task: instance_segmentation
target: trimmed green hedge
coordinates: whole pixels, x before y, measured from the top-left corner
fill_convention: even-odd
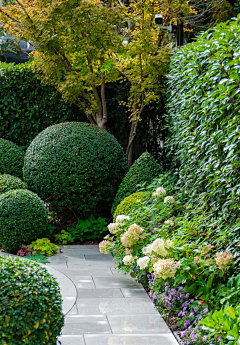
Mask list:
[[[138,193],[133,193],[133,194],[127,197],[123,200],[120,203],[117,207],[114,213],[114,222],[116,221],[116,217],[119,215],[128,215],[135,211],[136,209],[140,210],[145,201],[152,199],[152,192],[136,192]]]
[[[48,273],[46,269],[35,263],[29,260],[10,258],[12,257],[4,257],[0,256],[0,327],[0,344],[3,345],[56,345],[56,339],[60,334],[64,321],[64,317],[62,313],[62,301],[60,291],[56,280]]]
[[[113,215],[116,209],[116,208],[121,201],[126,197],[138,191],[141,186],[146,186],[151,183],[153,179],[159,175],[161,171],[161,168],[151,155],[149,152],[145,152],[136,160],[124,178],[120,185],[113,203],[111,211]]]
[[[22,147],[26,148],[35,136],[47,127],[56,123],[60,123],[65,121],[80,120],[86,120],[85,115],[76,106],[72,106],[64,101],[59,93],[52,87],[41,82],[31,68],[30,64],[12,64],[0,63],[0,137],[10,140]]]
[[[12,175],[17,177],[22,178],[23,174],[22,170],[23,168],[24,155],[24,151],[19,147],[15,144],[8,140],[2,139],[0,137],[0,174],[4,174],[4,173]]]
[[[29,244],[30,242],[47,235],[48,212],[42,200],[34,193],[30,191],[17,189],[19,190],[12,190],[0,195],[0,242],[6,250],[13,251],[17,251],[22,244]]]
[[[23,189],[27,189],[27,185],[21,180],[20,179],[13,176],[6,174],[2,174],[4,175],[0,175],[0,194],[2,194],[10,190]]]
[[[169,95],[168,115],[169,128],[171,136],[167,144],[168,150],[173,153],[172,157],[177,159],[180,164],[181,187],[185,191],[189,204],[195,204],[201,201],[204,207],[232,225],[239,216],[240,194],[240,94],[240,15],[237,20],[220,24],[198,37],[197,42],[189,44],[178,52],[172,59],[168,85]]]
[[[104,204],[112,202],[117,188],[127,169],[125,156],[121,147],[112,135],[96,126],[85,123],[71,122],[73,123],[64,123],[52,126],[40,133],[33,141],[26,152],[24,167],[24,179],[30,189],[35,192],[44,200],[50,204],[50,208],[59,213],[63,212],[66,217],[73,217],[77,218],[86,217],[92,214],[96,214],[96,208],[100,209]]]

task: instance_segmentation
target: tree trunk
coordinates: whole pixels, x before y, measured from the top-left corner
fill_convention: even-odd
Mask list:
[[[126,155],[128,166],[128,168],[129,170],[132,165],[133,157],[133,143],[136,136],[136,133],[138,124],[138,120],[134,120],[136,121],[132,121],[131,130],[130,132],[128,146],[126,151]]]

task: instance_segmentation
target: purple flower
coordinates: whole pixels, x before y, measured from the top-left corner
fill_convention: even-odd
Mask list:
[[[189,318],[190,317],[194,316],[194,312],[192,312],[189,314]]]
[[[205,336],[204,335],[202,339],[205,343],[207,341],[207,337]]]

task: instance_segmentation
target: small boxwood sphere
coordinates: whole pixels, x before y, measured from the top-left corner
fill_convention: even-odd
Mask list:
[[[7,174],[2,174],[4,175],[0,175],[0,194],[2,194],[10,190],[23,189],[27,189],[27,185],[22,180],[18,178]]]
[[[4,174],[4,173],[12,175],[17,177],[22,178],[23,174],[23,172],[24,152],[22,149],[12,142],[7,140],[3,139],[0,138],[0,174]]]
[[[151,192],[136,192],[138,193],[133,193],[133,194],[125,198],[120,203],[117,207],[114,213],[114,221],[115,221],[117,216],[120,215],[128,215],[137,210],[139,211],[142,205],[143,207],[145,202],[153,197]]]
[[[81,217],[84,214],[94,214],[97,207],[101,207],[106,203],[112,202],[118,186],[127,170],[126,159],[122,148],[118,143],[114,136],[96,126],[85,123],[74,122],[59,124],[49,127],[40,133],[32,142],[26,152],[24,166],[24,180],[30,189],[38,194],[41,198],[49,203],[51,209],[60,212],[66,210],[65,215]]]
[[[28,244],[38,238],[45,237],[47,234],[48,212],[42,200],[33,192],[26,190],[12,190],[0,195],[0,242],[6,250],[13,251],[17,251],[22,244]]]
[[[49,274],[45,268],[29,260],[19,259],[0,256],[0,344],[17,345],[56,345],[56,339],[60,334],[63,323],[64,317],[62,313],[62,301],[58,285],[55,279]]]
[[[151,183],[154,178],[158,177],[162,170],[160,166],[154,159],[150,153],[145,152],[136,160],[124,178],[120,185],[113,203],[111,211],[113,215],[116,209],[116,208],[121,201],[126,197],[138,191],[139,189],[139,185],[144,185],[146,186]]]

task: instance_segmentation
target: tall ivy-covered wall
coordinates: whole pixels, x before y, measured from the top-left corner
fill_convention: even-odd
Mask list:
[[[188,45],[176,53],[172,59],[168,85],[169,96],[168,113],[168,127],[171,135],[166,144],[168,152],[180,167],[180,186],[187,194],[189,203],[195,205],[201,201],[206,210],[210,210],[218,217],[231,224],[235,224],[240,215],[239,209],[240,201],[240,15],[237,20],[218,25],[204,34],[198,37],[197,41]]]

